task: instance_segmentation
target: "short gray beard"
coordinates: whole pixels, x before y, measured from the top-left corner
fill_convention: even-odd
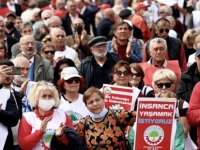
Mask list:
[[[100,52],[96,53],[93,55],[96,57],[102,58],[105,58],[107,54],[107,52],[103,52],[99,53]]]

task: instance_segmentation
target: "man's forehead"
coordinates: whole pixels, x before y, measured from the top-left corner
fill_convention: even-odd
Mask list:
[[[65,35],[64,31],[59,30],[56,32],[54,32],[54,36],[63,35]]]
[[[21,43],[24,42],[22,43],[27,42],[34,42],[36,40],[31,36],[25,36],[20,39],[20,43]]]

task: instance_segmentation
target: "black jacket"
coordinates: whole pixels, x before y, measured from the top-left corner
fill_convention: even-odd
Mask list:
[[[13,45],[17,43],[18,41],[18,40],[12,37],[7,35],[6,37],[6,41],[5,41],[7,45],[7,49],[8,53],[7,51],[7,57],[10,59],[12,55],[11,49]]]
[[[67,36],[70,35],[74,34],[73,33],[71,26],[72,22],[71,17],[70,19],[69,13],[65,13],[67,14],[62,18],[62,27],[63,27],[65,31]],[[84,20],[83,16],[79,14],[78,13],[78,17]]]
[[[104,83],[107,84],[111,82],[112,80],[111,76],[111,72],[113,67],[119,59],[117,54],[112,53],[108,53],[107,55],[107,59],[103,66],[101,66],[98,64],[97,63],[94,57],[95,56],[89,56],[82,61],[81,63],[80,70],[80,74],[84,77],[85,81],[85,85],[83,91],[84,92],[88,88],[92,86],[99,88],[101,88]]]
[[[185,73],[182,73],[178,86],[177,91],[177,95],[178,99],[183,99],[187,101],[188,102],[189,102],[192,91],[196,83],[200,81],[200,75],[197,68],[197,64],[196,62],[192,64]]]
[[[0,113],[0,122],[6,126],[8,130],[8,134],[5,145],[4,146],[4,150],[12,150],[13,148],[13,137],[11,127],[12,127],[16,126],[21,116],[20,117],[21,110],[20,110],[21,108],[20,103],[15,101],[15,100],[12,94],[11,93],[10,97],[7,102],[6,108],[5,110],[1,110]],[[18,96],[16,96],[17,101],[19,101]],[[18,105],[19,107],[16,106]],[[2,134],[1,136],[3,136]]]

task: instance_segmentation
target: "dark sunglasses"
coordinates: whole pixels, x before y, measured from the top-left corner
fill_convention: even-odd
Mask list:
[[[166,32],[164,33],[169,33],[169,29],[160,29],[159,32],[161,33]]]
[[[131,74],[133,78],[133,76],[137,77],[141,77],[142,76],[138,73],[133,73]]]
[[[164,85],[166,88],[170,88],[173,83],[158,83],[160,84],[156,84],[158,88],[161,88],[159,89],[163,88]]]
[[[80,82],[80,78],[76,77],[72,78],[71,78],[67,80],[64,81],[68,84],[71,84],[75,82],[75,83],[79,83]]]
[[[49,54],[49,53],[53,55],[54,53],[55,55],[55,51],[44,51],[45,54]]]
[[[123,71],[115,71],[115,74],[119,76],[121,76],[123,74],[125,76],[130,75],[130,72],[126,71],[122,72]]]

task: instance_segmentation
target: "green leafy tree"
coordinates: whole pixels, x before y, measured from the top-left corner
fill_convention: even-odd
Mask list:
[[[153,141],[155,141],[155,138],[159,136],[158,132],[157,131],[153,131],[148,135],[153,138]]]

